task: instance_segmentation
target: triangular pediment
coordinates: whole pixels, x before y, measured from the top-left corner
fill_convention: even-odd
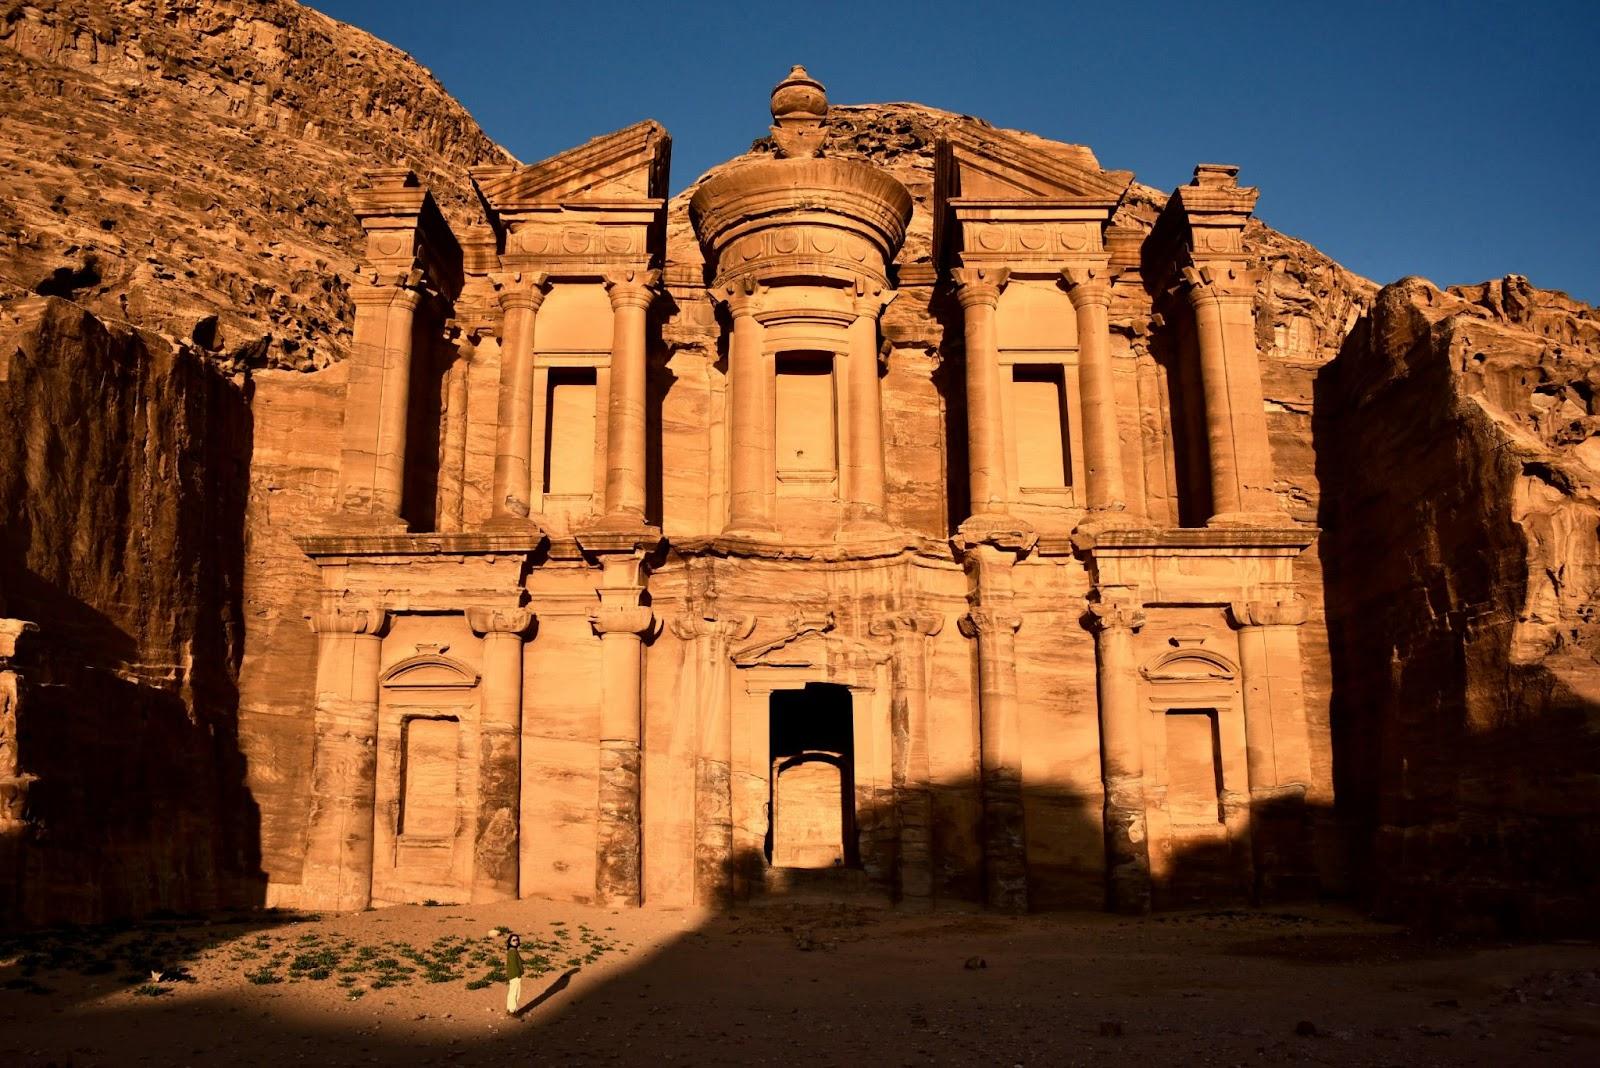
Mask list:
[[[969,125],[953,129],[938,145],[938,167],[941,199],[1028,200],[1090,199],[1113,206],[1121,201],[1132,181],[1131,172],[1102,170],[1089,150],[1081,146],[1058,144],[999,130]]]
[[[473,173],[473,182],[491,217],[504,213],[577,202],[640,201],[666,197],[671,140],[662,126],[650,119],[589,141],[540,162],[513,168],[485,168]]]

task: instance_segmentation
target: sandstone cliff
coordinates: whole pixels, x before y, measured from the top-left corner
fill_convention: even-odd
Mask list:
[[[102,315],[197,343],[250,364],[312,369],[344,356],[352,317],[345,289],[362,234],[344,194],[364,170],[403,162],[424,176],[447,213],[461,219],[476,211],[465,170],[475,164],[512,162],[431,75],[403,53],[367,34],[286,0],[9,0],[0,11],[0,181],[7,193],[0,201],[0,301],[32,293],[69,297]]]
[[[1484,919],[1527,932],[1593,925],[1592,902],[1600,852],[1600,661],[1600,428],[1595,399],[1600,382],[1600,319],[1591,308],[1513,277],[1445,293],[1414,277],[1389,285],[1318,381],[1316,450],[1323,487],[1323,523],[1332,655],[1339,806],[1357,844],[1357,884],[1386,912],[1450,924]]]
[[[20,685],[0,717],[0,751],[9,802],[0,822],[0,922],[97,921],[114,916],[259,899],[257,828],[235,739],[236,680],[243,642],[241,606],[245,492],[252,423],[245,393],[209,359],[126,327],[109,327],[81,308],[58,298],[34,298],[8,307],[0,318],[0,425],[7,428],[8,460],[0,466],[0,617],[31,621],[40,631],[20,642]]]

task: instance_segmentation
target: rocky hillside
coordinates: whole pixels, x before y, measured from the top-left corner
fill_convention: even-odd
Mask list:
[[[109,319],[125,320],[249,364],[313,369],[344,355],[351,314],[344,288],[361,235],[343,192],[363,169],[405,162],[425,177],[448,214],[460,219],[475,211],[465,173],[471,165],[512,162],[429,73],[407,55],[365,33],[287,0],[0,0],[0,188],[0,301],[32,294],[68,297]]]
[[[1448,924],[1488,920],[1517,931],[1593,928],[1592,890],[1600,874],[1600,794],[1594,777],[1600,762],[1600,444],[1600,320],[1593,309],[1515,277],[1445,292],[1413,277],[1386,287],[1318,383],[1316,448],[1322,491],[1339,805],[1357,841],[1358,883],[1387,913]]]

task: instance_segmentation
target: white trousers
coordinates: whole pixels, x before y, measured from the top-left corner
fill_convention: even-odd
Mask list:
[[[520,999],[521,977],[508,979],[506,1008],[508,1013],[514,1013],[520,1005]]]

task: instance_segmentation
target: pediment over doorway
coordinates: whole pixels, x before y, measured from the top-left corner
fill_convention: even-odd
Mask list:
[[[478,684],[479,674],[465,663],[444,655],[442,650],[419,650],[417,654],[402,660],[390,667],[380,678],[381,685],[390,689],[470,689]]]
[[[1183,647],[1165,652],[1147,663],[1141,669],[1141,674],[1145,680],[1156,683],[1202,683],[1234,680],[1237,676],[1237,668],[1231,661],[1219,654],[1202,648]]]

